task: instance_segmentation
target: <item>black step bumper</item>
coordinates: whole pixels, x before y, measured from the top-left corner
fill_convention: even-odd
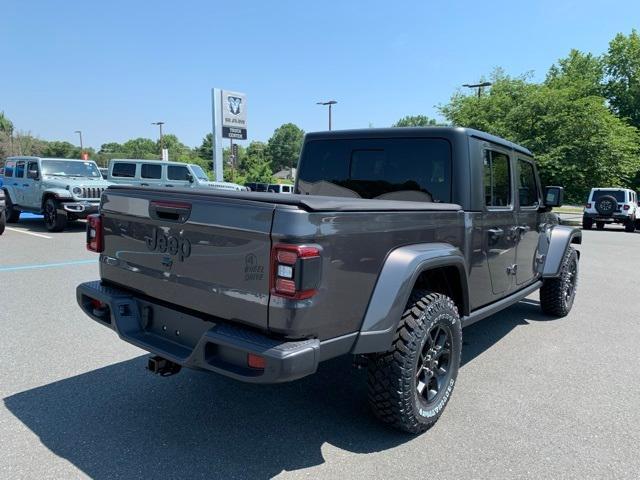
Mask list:
[[[320,341],[316,339],[297,341],[283,341],[274,339],[248,328],[210,321],[136,296],[130,292],[95,281],[81,284],[77,288],[77,301],[82,310],[95,321],[114,330],[122,340],[167,359],[184,367],[212,371],[242,381],[256,383],[277,383],[295,380],[316,372],[320,358]],[[248,366],[249,353],[264,358],[264,368],[253,368]],[[96,307],[91,300],[102,302],[105,306]]]

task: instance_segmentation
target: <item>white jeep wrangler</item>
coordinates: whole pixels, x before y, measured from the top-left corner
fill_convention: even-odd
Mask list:
[[[588,197],[583,214],[583,229],[592,229],[594,222],[599,230],[604,229],[605,224],[612,223],[624,224],[626,232],[634,232],[636,228],[640,228],[640,206],[636,192],[630,189],[620,188],[593,188]]]

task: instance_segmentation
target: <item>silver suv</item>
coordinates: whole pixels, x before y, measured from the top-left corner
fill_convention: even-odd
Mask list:
[[[17,222],[21,212],[43,213],[46,227],[50,231],[63,231],[68,221],[85,218],[90,214],[98,212],[101,194],[111,184],[103,179],[95,162],[82,160],[30,157],[10,157],[6,159],[3,179],[6,207],[6,218],[8,223]]]
[[[615,223],[624,224],[626,232],[634,232],[636,228],[640,228],[640,206],[636,192],[630,189],[620,188],[593,188],[588,197],[583,214],[583,229],[592,229],[594,222],[599,230],[604,229],[605,224]]]
[[[198,165],[179,162],[172,162],[157,160],[125,159],[112,159],[109,165],[107,179],[112,183],[150,187],[170,187],[203,189],[208,190],[212,188],[231,191],[245,191],[246,188],[235,183],[210,181],[204,170]]]

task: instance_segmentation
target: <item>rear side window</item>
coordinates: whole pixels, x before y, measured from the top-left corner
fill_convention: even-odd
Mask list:
[[[118,162],[113,165],[112,176],[116,177],[133,178],[135,177],[136,169],[136,163],[130,163]]]
[[[298,177],[298,191],[303,194],[308,194],[377,199],[446,202],[451,202],[451,147],[447,140],[436,138],[394,138],[392,139],[364,139],[324,140],[310,141],[305,145]]]
[[[501,152],[486,150],[484,158],[484,180],[485,202],[486,206],[493,207],[507,207],[511,205],[511,192],[510,171],[509,156]]]
[[[161,179],[162,167],[163,166],[154,164],[142,164],[141,169],[141,178],[148,179]]]
[[[15,173],[16,174],[14,174],[16,178],[22,178],[24,175],[25,166],[25,162],[23,161],[18,161],[16,164]]]
[[[625,196],[625,191],[621,190],[595,190],[592,195],[592,202],[596,202],[604,196],[611,196],[615,198],[618,203],[624,203],[626,200]]]
[[[538,186],[537,188],[535,173],[533,164],[527,161],[518,158],[518,176],[517,174],[519,202],[521,207],[538,206],[539,202],[538,195]]]
[[[189,173],[187,167],[179,166],[168,166],[168,171],[167,176],[169,180],[187,181]]]
[[[13,177],[13,173],[15,165],[15,162],[11,161],[7,161],[5,165],[4,174],[5,177]]]

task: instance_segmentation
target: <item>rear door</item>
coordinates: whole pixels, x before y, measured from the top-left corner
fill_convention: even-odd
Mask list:
[[[136,162],[114,161],[111,166],[111,171],[110,180],[120,184],[129,184],[134,185],[140,182],[139,181],[138,164]]]
[[[236,321],[262,328],[267,328],[268,301],[270,292],[269,273],[271,242],[270,234],[274,208],[273,204],[203,194],[191,190],[187,193],[162,189],[110,189],[104,192],[102,209],[105,240],[105,247],[100,264],[102,280],[115,283],[162,301],[224,319]]]
[[[488,261],[493,293],[498,297],[506,295],[512,287],[515,264],[516,244],[514,240],[513,231],[516,224],[512,183],[512,169],[509,151],[492,146],[484,150],[483,168],[485,207],[483,215],[484,245]]]
[[[516,262],[517,267],[516,276],[516,285],[524,284],[532,280],[536,273],[536,260],[539,238],[538,211],[541,204],[541,191],[534,165],[532,161],[522,156],[516,156],[516,182],[517,202],[518,206],[516,232],[517,237]]]

